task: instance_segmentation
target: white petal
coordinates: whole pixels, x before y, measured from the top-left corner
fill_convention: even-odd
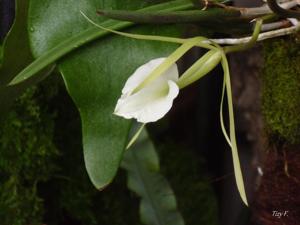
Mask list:
[[[131,96],[124,96],[119,99],[114,113],[127,119],[135,118],[138,122],[145,123],[154,122],[162,118],[171,108],[174,100],[177,96],[179,92],[179,88],[175,82],[171,80],[163,82],[154,82],[149,85],[140,91],[136,93]]]
[[[122,91],[122,94],[128,95],[140,85],[151,73],[153,71],[167,58],[158,58],[152,60],[141,66],[128,78]],[[176,64],[173,64],[165,73],[161,74],[161,76],[156,80],[162,80],[160,79],[167,80],[172,80],[175,82],[177,82],[179,75],[178,69]]]

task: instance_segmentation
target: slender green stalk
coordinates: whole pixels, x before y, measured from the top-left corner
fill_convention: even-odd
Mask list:
[[[140,126],[129,142],[126,147],[126,150],[128,150],[138,139],[145,126],[144,122],[143,124],[140,125]]]

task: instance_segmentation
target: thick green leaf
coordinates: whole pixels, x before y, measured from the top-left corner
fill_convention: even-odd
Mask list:
[[[152,143],[148,136],[147,132],[143,130],[136,144],[124,154],[124,158],[122,162],[122,167],[128,171],[128,187],[141,197],[140,214],[142,222],[147,225],[185,225],[181,215],[177,210],[177,205],[175,196],[168,182],[159,172],[160,169],[158,156]]]
[[[78,50],[61,61],[59,67],[62,73],[68,90],[79,109],[82,121],[84,155],[86,167],[89,175],[94,185],[100,189],[106,186],[114,177],[121,161],[125,145],[127,141],[127,136],[130,125],[129,121],[117,117],[112,114],[117,100],[121,93],[121,89],[129,75],[133,73],[136,68],[153,58],[166,56],[172,52],[178,45],[144,41],[139,41],[113,35],[107,38],[94,42],[83,48]],[[43,1],[35,0],[31,0],[30,22],[31,32],[31,39],[33,51],[37,56],[41,55],[50,48],[86,29],[90,25],[82,16],[79,11],[81,10],[89,15],[93,15],[97,8],[117,8],[125,7],[134,9],[145,6],[144,1],[134,0],[130,0],[120,3],[116,0],[109,1],[89,0],[91,1],[77,0],[70,0],[66,1],[54,0],[47,0]],[[146,29],[135,29],[131,32],[144,32],[153,34],[157,34],[157,29],[144,28]],[[170,29],[161,29],[166,34],[174,33],[175,27]]]

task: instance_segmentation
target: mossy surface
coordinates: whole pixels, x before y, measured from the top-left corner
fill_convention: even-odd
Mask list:
[[[280,39],[266,41],[263,48],[264,52],[265,65],[264,65],[262,81],[263,81],[262,104],[262,108],[268,132],[273,139],[280,142],[287,142],[293,144],[300,143],[300,44],[296,37],[289,37]]]
[[[218,225],[218,208],[216,196],[212,187],[211,183],[208,182],[208,174],[207,174],[204,160],[193,152],[191,148],[190,149],[186,147],[174,144],[174,142],[169,141],[159,147],[158,145],[160,157],[162,173],[167,177],[176,196],[178,205],[178,208],[182,214],[186,225],[197,225],[201,224]]]
[[[4,121],[0,126],[0,217],[1,225],[34,225],[41,224],[43,213],[42,200],[37,193],[37,184],[50,178],[52,173],[56,170],[55,164],[50,162],[56,158],[58,152],[52,141],[54,124],[53,119],[54,115],[47,110],[47,106],[44,102],[45,96],[40,88],[34,87],[25,92],[17,101]]]
[[[138,214],[138,198],[129,192],[126,186],[126,175],[120,172],[112,185],[102,192],[97,191],[90,182],[84,166],[81,138],[81,130],[80,119],[76,109],[70,98],[67,94],[61,80],[57,76],[53,75],[43,83],[26,91],[15,103],[4,121],[0,126],[0,217],[1,225],[38,225],[42,224],[57,225],[92,225],[97,224],[122,225],[140,225]]]

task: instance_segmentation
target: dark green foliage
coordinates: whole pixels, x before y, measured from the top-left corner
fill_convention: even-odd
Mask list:
[[[42,206],[42,201],[37,194],[37,182],[48,180],[55,169],[54,164],[50,162],[59,154],[52,141],[53,133],[53,114],[49,113],[44,103],[45,95],[41,88],[34,87],[25,92],[17,101],[3,122],[0,127],[0,215],[1,225],[33,225],[41,223],[43,211]]]
[[[28,90],[22,97],[18,99],[5,121],[1,126],[0,145],[0,215],[1,225],[38,225],[45,223],[52,225],[57,225],[66,223],[88,225],[99,224],[120,225],[140,225],[138,214],[138,199],[127,190],[125,173],[121,173],[111,186],[102,192],[97,191],[91,183],[87,175],[84,165],[82,149],[80,119],[75,107],[66,93],[61,81],[55,77],[51,77],[41,85]]]
[[[15,104],[7,118],[1,126],[0,145],[0,215],[1,225],[39,225],[44,223],[48,225],[121,225],[141,225],[139,218],[139,198],[127,189],[125,172],[121,169],[113,183],[100,193],[95,189],[89,179],[84,166],[82,147],[80,120],[77,110],[66,92],[61,80],[54,76],[49,78],[39,86],[28,90]],[[162,144],[160,148],[162,171],[170,181],[172,187],[176,194],[179,207],[188,225],[208,224],[212,225],[216,224],[216,203],[211,187],[204,179],[202,163],[195,157],[191,151],[177,147],[172,144]]]
[[[6,225],[25,225],[23,224],[37,225],[41,223],[43,210],[42,209],[42,201],[36,194],[36,184],[26,185],[23,184],[21,179],[12,175],[9,179],[2,182],[0,189],[0,212],[1,224]]]
[[[166,178],[160,173],[160,167],[159,158],[153,143],[150,139],[147,131],[144,129],[139,136],[136,142],[129,150],[125,152],[121,166],[127,171],[127,185],[130,190],[135,193],[141,198],[140,203],[140,218],[142,223],[146,225],[184,225],[185,223],[180,212],[177,209],[176,197]]]
[[[140,225],[138,214],[138,199],[127,190],[125,173],[121,171],[111,185],[101,192],[94,188],[87,174],[84,164],[81,135],[80,118],[78,113],[73,103],[62,86],[58,95],[52,102],[52,107],[57,109],[57,115],[55,123],[56,124],[54,141],[60,150],[60,158],[56,161],[57,165],[60,169],[51,180],[44,184],[40,185],[41,196],[45,199],[45,207],[47,211],[44,222],[50,225],[68,224],[95,225]]]
[[[211,184],[208,181],[208,177],[206,173],[205,164],[203,160],[190,149],[171,142],[167,142],[159,148],[161,163],[161,168],[162,172],[168,179],[176,195],[179,210],[182,214],[187,225],[197,225],[201,224],[218,225],[218,214],[216,197]]]
[[[263,92],[262,96],[263,106],[263,112],[267,127],[269,133],[277,139],[291,143],[300,143],[300,62],[300,46],[295,37],[289,37],[284,39],[270,40],[264,44],[264,53],[265,63],[263,71]]]

